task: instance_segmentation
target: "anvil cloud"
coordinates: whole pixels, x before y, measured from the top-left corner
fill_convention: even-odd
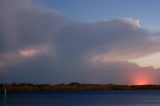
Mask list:
[[[116,19],[105,21],[99,21],[91,23],[83,22],[77,22],[66,17],[59,12],[42,7],[35,4],[30,0],[1,0],[0,3],[0,63],[0,82],[21,82],[44,83],[64,83],[69,82],[76,81],[84,83],[104,83],[127,84],[138,84],[135,80],[142,79],[144,84],[149,83],[155,84],[156,83],[160,83],[160,79],[158,77],[160,73],[159,69],[155,69],[151,66],[152,67],[141,67],[134,63],[129,62],[129,60],[147,56],[156,53],[160,52],[159,44],[159,39],[151,39],[158,36],[160,36],[151,31],[140,26],[140,21],[136,19],[128,18]]]

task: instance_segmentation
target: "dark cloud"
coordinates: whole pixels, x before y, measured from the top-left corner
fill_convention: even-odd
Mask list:
[[[155,69],[151,67],[141,67],[133,63],[127,62],[128,60],[145,56],[149,55],[156,52],[160,52],[159,45],[159,41],[151,38],[158,36],[157,35],[146,29],[140,27],[139,20],[128,18],[120,19],[116,19],[108,21],[100,21],[93,23],[74,22],[56,11],[49,10],[32,3],[30,0],[15,0],[14,2],[11,0],[1,0],[0,3],[1,7],[0,12],[1,17],[0,18],[0,70],[1,68],[0,77],[0,81],[19,82],[49,83],[60,83],[66,82],[77,81],[85,83],[113,83],[122,84],[135,83],[132,81],[138,77],[144,77],[149,79],[148,82],[151,83],[159,83],[157,75],[160,75],[160,73]]]

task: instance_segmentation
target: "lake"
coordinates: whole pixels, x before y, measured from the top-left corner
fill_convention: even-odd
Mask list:
[[[160,106],[160,91],[158,90],[112,90],[110,91],[66,91],[46,92],[34,92],[26,93],[8,93],[8,105],[6,106]],[[1,92],[0,97],[0,106],[3,104],[3,95]]]

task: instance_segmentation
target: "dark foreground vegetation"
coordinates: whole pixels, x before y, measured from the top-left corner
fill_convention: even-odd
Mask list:
[[[34,91],[54,91],[71,90],[160,90],[160,85],[120,85],[106,84],[100,85],[102,84],[82,84],[78,83],[62,84],[51,85],[47,84],[34,84],[26,83],[22,83],[16,84],[18,83],[14,83],[10,84],[7,84],[6,87],[9,92],[13,92]],[[4,88],[4,84],[1,83],[0,86],[0,92],[3,92]]]

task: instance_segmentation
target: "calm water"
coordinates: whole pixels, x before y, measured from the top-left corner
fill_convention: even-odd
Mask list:
[[[73,91],[49,92],[45,92],[25,93],[9,93],[8,96],[8,106],[160,106],[160,91],[132,91],[126,90],[124,91]],[[3,96],[4,95],[0,94],[0,106],[3,104]]]

